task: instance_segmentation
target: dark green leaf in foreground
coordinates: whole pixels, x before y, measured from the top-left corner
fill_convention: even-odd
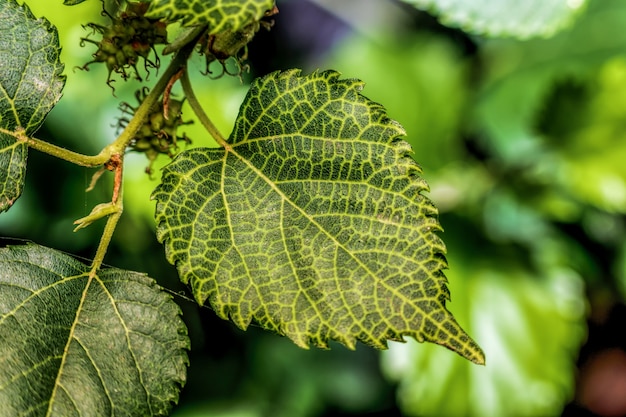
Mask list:
[[[64,67],[59,60],[59,43],[56,29],[45,19],[35,19],[26,5],[20,6],[13,0],[0,0],[0,212],[7,210],[21,194],[26,170],[27,146],[23,143],[18,143],[11,133],[21,130],[27,135],[33,134],[39,127],[48,113],[60,98],[65,79],[60,75]]]
[[[71,416],[77,415],[136,416],[163,415],[168,413],[186,377],[188,338],[176,304],[149,278],[142,274],[110,268],[100,271],[97,277],[90,279],[87,273],[88,267],[66,255],[48,248],[30,244],[0,249],[0,416],[34,415]]]
[[[419,8],[427,10],[440,17],[444,24],[454,27],[458,27],[471,33],[481,34],[489,36],[509,36],[519,38],[527,38],[537,36],[549,36],[571,24],[584,7],[586,0],[528,0],[524,1],[510,0],[487,1],[483,0],[452,0],[448,1],[428,0],[403,0]]]
[[[336,72],[315,73],[304,78],[296,71],[271,74],[255,82],[243,104],[226,149],[195,149],[181,153],[165,170],[162,184],[155,190],[158,239],[165,243],[168,260],[176,264],[183,281],[190,284],[199,303],[208,302],[222,318],[230,318],[243,329],[252,321],[291,338],[297,345],[326,347],[331,338],[353,348],[357,340],[384,349],[387,340],[401,340],[404,335],[441,344],[480,364],[485,361],[481,349],[467,336],[444,306],[449,295],[442,269],[446,267],[444,244],[435,233],[440,230],[434,205],[421,193],[427,189],[417,164],[408,156],[411,147],[400,138],[404,129],[388,118],[383,108],[360,95],[361,81],[339,79]]]
[[[226,30],[235,31],[254,21],[260,20],[268,10],[272,9],[274,5],[274,0],[153,0],[146,16],[165,18],[172,21],[181,19],[185,25],[208,24],[210,33],[214,34]]]

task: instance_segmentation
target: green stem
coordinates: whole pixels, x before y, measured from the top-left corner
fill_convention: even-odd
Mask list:
[[[164,48],[162,54],[166,55],[170,54],[179,50],[190,43],[196,44],[198,37],[202,35],[207,29],[207,25],[205,24],[203,25],[195,26],[184,28],[180,36]]]
[[[202,124],[208,132],[219,145],[225,148],[230,148],[223,136],[204,111],[193,90],[187,71],[185,70],[181,78],[181,83],[186,97],[192,109]]]
[[[174,57],[172,61],[151,91],[142,102],[135,112],[133,117],[124,130],[117,139],[103,150],[107,152],[109,156],[116,154],[123,154],[126,148],[137,132],[142,126],[149,115],[152,111],[156,103],[167,87],[169,81],[186,63],[194,47],[195,43],[192,42],[180,50]]]
[[[39,139],[27,136],[21,128],[11,131],[0,128],[0,132],[12,136],[17,140],[25,143],[32,148],[58,158],[80,166],[95,167],[105,164],[114,154],[123,154],[126,148],[151,112],[155,104],[166,88],[171,77],[175,75],[186,63],[193,50],[195,42],[191,42],[179,50],[163,74],[136,111],[132,119],[116,140],[104,148],[95,156],[84,155],[44,141]]]
[[[83,155],[52,144],[35,138],[29,138],[26,142],[28,146],[32,148],[80,166],[91,167],[96,167],[102,165],[108,160],[110,156],[102,152],[94,156]]]
[[[123,184],[120,188],[118,198],[114,205],[116,209],[115,212],[109,215],[95,255],[91,265],[90,276],[92,279],[96,274],[102,264],[118,222],[123,212]]]
[[[91,266],[90,277],[95,277],[102,264],[117,225],[123,211],[123,156],[126,148],[136,133],[143,124],[152,110],[153,107],[166,88],[170,79],[185,65],[194,48],[195,42],[192,42],[180,50],[175,56],[172,61],[151,91],[136,111],[133,117],[124,130],[113,143],[104,148],[102,152],[108,155],[107,162],[115,155],[119,155],[120,159],[118,168],[120,172],[116,179],[119,189],[114,190],[113,203],[115,207],[115,211],[108,216],[106,224]]]
[[[71,151],[45,141],[32,137],[28,137],[24,132],[24,130],[18,129],[15,132],[0,128],[0,133],[2,133],[13,136],[17,141],[26,143],[29,147],[40,151],[80,166],[91,167],[99,166],[107,162],[110,156],[105,154],[104,150],[97,155],[93,156],[86,155]]]

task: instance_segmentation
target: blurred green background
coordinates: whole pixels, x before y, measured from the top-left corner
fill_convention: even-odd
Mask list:
[[[335,344],[330,351],[301,350],[287,340],[252,327],[245,333],[184,298],[185,292],[154,236],[153,205],[148,196],[158,183],[143,172],[148,163],[143,155],[130,155],[126,163],[125,211],[106,260],[117,267],[145,272],[176,293],[191,335],[189,379],[173,415],[177,417],[450,416],[626,416],[626,238],[626,3],[619,0],[590,0],[569,27],[549,36],[522,40],[475,35],[442,25],[434,16],[399,1],[367,0],[334,2],[323,0],[279,0],[275,27],[269,32],[261,31],[250,46],[251,73],[243,84],[232,76],[214,80],[202,76],[203,58],[195,57],[191,63],[194,85],[208,113],[223,133],[228,135],[250,79],[281,68],[333,69],[366,82],[365,95],[385,105],[390,116],[403,124],[439,211],[448,251],[452,314],[485,350],[488,365],[479,367],[436,345],[390,343],[389,351],[379,352],[360,344],[355,353]],[[94,46],[79,47],[80,39],[90,33],[80,24],[106,21],[96,0],[69,8],[59,0],[25,0],[37,16],[45,16],[59,28],[67,79],[64,96],[37,136],[79,152],[94,154],[115,138],[119,101],[134,103],[135,82],[115,81],[115,96],[105,84],[106,68],[94,64],[89,71],[75,69],[90,60]],[[102,179],[94,191],[85,193],[93,171],[68,164],[33,151],[30,155],[25,192],[12,209],[0,217],[0,236],[31,240],[84,257],[94,256],[102,223],[72,234],[72,221],[89,213],[94,205],[109,199],[111,178]],[[213,144],[198,123],[184,128],[196,147]],[[155,177],[168,158],[158,160]],[[183,119],[192,119],[190,110],[186,109]]]

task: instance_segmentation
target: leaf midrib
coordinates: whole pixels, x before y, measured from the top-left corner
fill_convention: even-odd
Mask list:
[[[297,276],[295,265],[292,259],[291,254],[286,245],[287,237],[284,232],[283,221],[284,223],[284,205],[286,200],[282,199],[281,202],[280,220],[279,218],[283,246],[289,260],[289,264],[294,276]],[[297,278],[296,282],[300,290],[319,317],[321,322],[325,323],[330,329],[332,326],[324,320],[323,315],[318,308],[318,304],[313,301],[310,296],[308,291],[303,288],[300,282]],[[368,331],[362,325],[360,320],[354,316],[351,308],[346,308],[346,309],[353,320],[363,332]],[[344,305],[348,306],[349,304],[344,300]],[[343,297],[343,292],[340,292],[342,299]]]
[[[54,383],[52,391],[50,394],[50,398],[47,411],[45,416],[52,416],[52,408],[54,403],[54,399],[56,395],[57,389],[61,385],[60,381],[68,355],[69,347],[74,337],[75,329],[78,322],[81,311],[86,298],[86,295],[93,279],[92,277],[89,277],[89,273],[86,272],[73,278],[77,279],[83,277],[87,277],[87,282],[82,292],[78,308],[76,309],[76,313],[68,334],[67,340],[63,350],[61,362]],[[103,388],[112,407],[113,407],[113,402],[103,383]],[[57,282],[61,283],[65,280],[60,280]],[[97,368],[94,363],[94,367]]]
[[[106,294],[117,317],[124,330],[126,340],[126,344],[135,364],[135,368],[139,375],[140,384],[144,390],[147,399],[149,394],[144,383],[142,372],[129,340],[129,336],[130,332],[117,307],[114,298],[100,277],[90,277],[88,272],[72,277],[62,279],[56,282],[60,284],[71,278],[76,279],[87,276],[87,282],[83,290],[78,307],[67,338],[58,372],[50,395],[50,399],[46,416],[52,416],[52,409],[58,386],[62,386],[60,380],[64,374],[63,370],[65,366],[71,344],[74,340],[81,345],[89,358],[91,363],[96,370],[103,389],[108,399],[112,410],[116,409],[116,405],[107,389],[107,385],[96,363],[91,357],[88,350],[84,347],[79,338],[75,337],[75,332],[89,289],[94,281],[98,283]],[[49,288],[49,286],[43,288]]]
[[[410,299],[400,292],[386,284],[384,280],[379,279],[373,271],[349,250],[306,212],[297,205],[261,171],[248,160],[238,153],[232,145],[225,149],[222,172],[224,171],[228,154],[230,152],[263,180],[282,200],[286,201],[299,212],[329,239],[333,242],[352,258],[360,267],[362,267],[373,280],[381,284],[388,290],[403,300],[407,304],[412,305]],[[220,184],[222,194],[224,195],[224,184],[225,176],[222,174]],[[384,315],[380,316],[387,324],[389,328],[394,328]],[[229,219],[229,227],[232,236],[233,232]]]

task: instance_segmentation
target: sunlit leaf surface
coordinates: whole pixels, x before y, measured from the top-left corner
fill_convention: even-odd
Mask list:
[[[389,351],[383,353],[383,369],[390,378],[399,383],[398,396],[399,404],[406,416],[435,417],[539,417],[560,415],[564,405],[572,399],[574,387],[575,360],[585,333],[585,302],[581,279],[572,270],[557,268],[550,270],[542,277],[533,276],[513,265],[493,259],[490,265],[471,262],[465,265],[455,262],[456,269],[450,271],[451,276],[464,275],[451,281],[454,294],[463,294],[463,299],[455,298],[455,315],[463,320],[480,341],[488,358],[486,367],[474,367],[443,350],[413,343],[391,345]]]
[[[149,278],[142,274],[110,268],[104,269],[95,278],[89,278],[87,266],[60,252],[32,244],[0,248],[0,416],[35,415],[65,416],[84,415],[137,416],[166,415],[177,400],[179,391],[186,378],[188,339],[176,304]]]
[[[446,1],[432,0],[403,0],[417,7],[431,12],[440,18],[444,24],[460,28],[471,33],[493,36],[510,36],[518,38],[527,38],[535,36],[548,36],[569,25],[584,7],[586,0],[532,0],[527,1],[505,0],[492,1],[486,0],[450,0]]]
[[[361,81],[340,79],[335,71],[302,76],[296,71],[275,73],[256,81],[245,100],[226,148],[199,149],[183,152],[165,169],[162,183],[155,192],[158,239],[165,243],[168,260],[176,265],[183,281],[190,284],[198,302],[208,302],[222,318],[230,318],[243,329],[253,322],[291,338],[299,346],[315,345],[325,347],[332,338],[354,348],[357,339],[382,349],[388,339],[398,340],[403,334],[447,346],[474,362],[483,363],[482,351],[464,332],[444,306],[449,295],[442,269],[446,267],[443,244],[436,233],[440,230],[435,207],[422,193],[428,189],[415,162],[409,156],[410,146],[400,139],[404,129],[388,118],[383,108],[360,95]]]
[[[10,133],[21,129],[28,135],[33,134],[43,122],[44,118],[60,98],[65,79],[60,75],[63,67],[59,60],[60,49],[56,30],[46,19],[35,19],[26,5],[20,6],[13,0],[0,0],[0,213],[11,207],[17,198],[21,195],[26,171],[27,147],[24,143],[18,143]]]

